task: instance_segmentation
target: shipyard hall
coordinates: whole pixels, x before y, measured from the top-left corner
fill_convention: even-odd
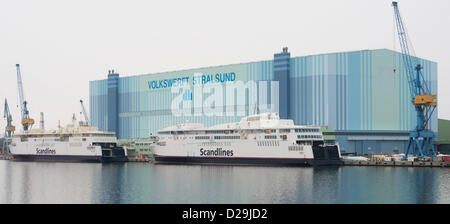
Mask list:
[[[240,122],[242,117],[267,112],[277,112],[281,119],[292,119],[296,125],[320,126],[324,136],[323,140],[338,143],[342,154],[365,154],[404,153],[408,145],[409,132],[416,127],[416,112],[410,98],[408,80],[401,53],[386,49],[379,49],[300,56],[292,56],[287,47],[269,56],[270,60],[232,64],[190,69],[174,68],[174,71],[148,74],[121,75],[115,70],[105,71],[105,79],[89,81],[89,100],[91,123],[101,130],[115,132],[119,139],[128,139],[149,138],[163,128],[188,122],[202,124],[207,127],[225,123]],[[438,66],[436,62],[419,57],[424,79],[430,87],[431,94],[437,94],[437,80]],[[435,145],[440,139],[438,113],[437,108],[428,122],[428,128],[435,133]]]

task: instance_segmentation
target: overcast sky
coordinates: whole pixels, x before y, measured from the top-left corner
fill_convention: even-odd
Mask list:
[[[114,69],[124,76],[272,59],[275,52],[280,52],[283,46],[287,46],[293,57],[324,53],[383,48],[400,50],[398,40],[394,38],[394,24],[393,9],[389,0],[293,0],[254,1],[234,0],[219,1],[207,0],[164,1],[134,0],[119,1],[105,0],[81,0],[73,1],[51,0],[0,0],[0,97],[2,117],[4,97],[8,99],[13,115],[15,125],[19,126],[20,115],[19,110],[15,64],[20,63],[25,93],[33,119],[38,123],[40,111],[45,113],[46,128],[56,128],[59,120],[64,124],[70,122],[73,113],[80,113],[79,99],[85,99],[85,106],[89,108],[89,80],[105,79],[109,69]],[[399,7],[418,56],[438,63],[439,97],[439,117],[450,119],[450,86],[450,46],[450,0],[399,0]],[[0,127],[3,131],[4,123],[3,118]]]

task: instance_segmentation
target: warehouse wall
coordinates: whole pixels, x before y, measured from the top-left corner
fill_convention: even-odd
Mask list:
[[[382,50],[363,51],[328,54],[291,58],[291,94],[296,96],[291,99],[291,114],[296,124],[311,124],[325,126],[335,130],[412,130],[416,125],[415,111],[410,101],[410,97],[406,74],[402,67],[401,54],[390,50],[380,49]],[[430,61],[420,60],[424,67],[424,78],[431,83],[431,91],[437,95],[437,64]],[[430,123],[430,128],[437,134],[437,109]]]

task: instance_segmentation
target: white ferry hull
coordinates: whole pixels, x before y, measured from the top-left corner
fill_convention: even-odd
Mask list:
[[[342,165],[342,162],[339,160],[320,160],[308,159],[286,158],[253,158],[237,157],[233,158],[213,157],[192,157],[164,156],[154,155],[155,162],[160,163],[197,164],[207,164],[230,165],[253,165],[276,166],[311,166],[334,165]]]
[[[99,145],[90,145],[92,141],[84,141],[80,138],[75,138],[71,140],[73,142],[54,142],[38,140],[35,141],[21,142],[19,138],[15,138],[10,146],[10,149],[13,160],[18,161],[32,161],[55,162],[126,162],[127,158],[122,148],[118,147],[104,148]],[[101,142],[102,139],[97,139],[93,138],[94,142]]]
[[[202,164],[225,164],[234,165],[238,164],[245,165],[267,165],[271,166],[275,165],[288,166],[308,166],[331,165],[342,165],[337,146],[325,148],[313,148],[313,146],[296,146],[292,145],[287,141],[273,141],[273,143],[266,146],[257,146],[256,141],[247,140],[239,143],[229,142],[206,142],[194,144],[184,144],[180,142],[172,141],[170,145],[162,146],[156,144],[151,146],[155,162],[160,163],[179,163]]]
[[[102,156],[85,156],[65,155],[29,155],[23,154],[25,155],[14,154],[13,156],[13,160],[18,161],[33,161],[52,162],[56,162],[54,161],[61,162],[102,162]]]

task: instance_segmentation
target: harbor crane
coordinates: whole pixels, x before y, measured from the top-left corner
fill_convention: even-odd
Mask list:
[[[8,142],[15,130],[15,126],[12,125],[12,116],[10,112],[8,104],[6,99],[5,98],[4,111],[4,118],[6,119],[7,125],[6,125],[4,137],[2,149],[2,154],[9,153],[9,151]]]
[[[83,101],[84,100],[80,99],[81,109],[82,107],[82,112],[84,116],[86,124],[89,125],[90,125],[89,118],[86,111],[84,106]]]
[[[20,65],[16,63],[17,75],[18,90],[19,96],[19,103],[21,107],[21,116],[22,120],[21,122],[24,131],[30,130],[34,123],[34,119],[30,118],[29,113],[27,106],[27,102],[25,99],[24,94],[22,81],[20,69]]]
[[[6,119],[7,123],[7,125],[5,129],[5,137],[11,137],[15,130],[15,126],[12,125],[12,116],[10,112],[8,104],[6,99],[5,98],[4,111],[4,118]]]
[[[400,42],[403,63],[407,78],[411,100],[416,112],[417,125],[416,125],[415,129],[410,131],[409,142],[403,160],[407,160],[409,152],[412,152],[413,156],[417,156],[417,158],[422,158],[425,156],[437,156],[433,142],[434,134],[428,127],[430,119],[437,105],[437,95],[431,93],[430,89],[422,73],[423,66],[420,63],[419,59],[415,55],[411,55],[414,51],[406,32],[406,28],[404,24],[398,8],[398,2],[394,1],[393,0],[392,5],[394,9],[394,13],[399,42]]]

